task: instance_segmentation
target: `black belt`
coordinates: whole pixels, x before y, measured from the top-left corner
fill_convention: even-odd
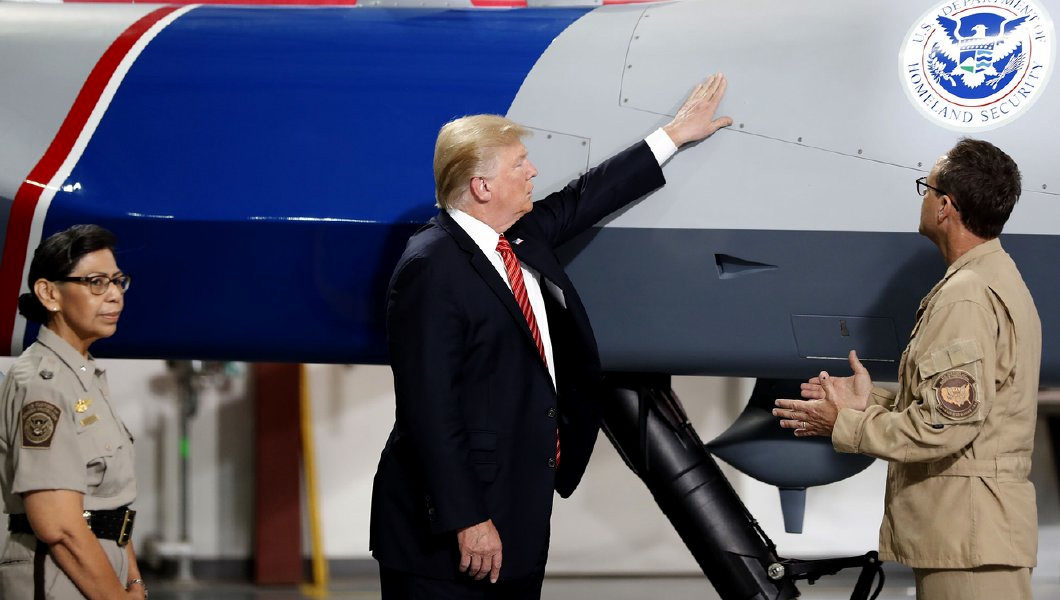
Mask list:
[[[136,511],[124,507],[119,509],[107,510],[84,511],[83,515],[93,534],[98,538],[116,541],[119,547],[124,547],[128,542],[132,534]],[[9,514],[8,532],[35,535],[26,514]]]

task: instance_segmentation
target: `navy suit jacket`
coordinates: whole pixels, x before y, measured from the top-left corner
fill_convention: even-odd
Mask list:
[[[435,578],[455,579],[460,558],[454,531],[492,518],[503,544],[502,579],[523,577],[545,566],[554,489],[566,498],[574,491],[586,467],[600,427],[599,391],[600,365],[596,343],[584,306],[553,250],[593,225],[605,216],[664,184],[661,168],[644,141],[607,160],[561,190],[541,200],[505,233],[520,260],[540,273],[555,361],[556,389],[539,354],[524,317],[505,281],[473,241],[446,212],[440,213],[410,239],[389,283],[386,328],[396,394],[396,421],[380,460],[373,488],[370,544],[376,559],[389,568]],[[558,469],[554,464],[556,427],[563,445]]]

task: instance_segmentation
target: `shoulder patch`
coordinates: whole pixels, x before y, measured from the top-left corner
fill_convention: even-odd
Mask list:
[[[49,448],[61,413],[60,408],[48,402],[42,401],[34,401],[24,405],[21,412],[22,424],[22,448]]]
[[[942,413],[952,419],[962,419],[976,412],[981,400],[976,396],[976,387],[974,377],[965,370],[955,369],[940,374],[937,378],[934,386],[937,406]]]

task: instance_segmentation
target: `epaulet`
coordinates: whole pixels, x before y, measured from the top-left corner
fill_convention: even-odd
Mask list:
[[[66,368],[59,358],[49,353],[42,353],[26,363],[24,373],[19,374],[22,379],[18,382],[25,387],[25,394],[24,403],[43,401],[54,405],[69,413],[69,409],[72,405],[74,398],[67,397],[68,395],[60,393],[61,385],[56,381]]]
[[[956,302],[966,300],[981,303],[988,303],[989,285],[978,272],[969,268],[963,268],[952,274],[939,291],[936,303],[940,304]]]
[[[39,354],[31,353],[25,353],[14,362],[8,374],[15,382],[23,386],[31,385],[34,381],[41,378],[40,372],[47,369],[54,375],[56,365],[46,366],[50,357]]]

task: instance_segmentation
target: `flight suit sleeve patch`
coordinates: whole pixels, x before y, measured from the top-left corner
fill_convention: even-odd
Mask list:
[[[51,444],[61,412],[60,408],[48,402],[42,401],[34,401],[24,405],[21,412],[22,429],[22,448],[49,448]]]
[[[953,369],[940,374],[936,379],[934,386],[936,405],[941,413],[952,419],[958,420],[963,419],[975,413],[980,403],[975,379],[969,372],[961,369]]]

